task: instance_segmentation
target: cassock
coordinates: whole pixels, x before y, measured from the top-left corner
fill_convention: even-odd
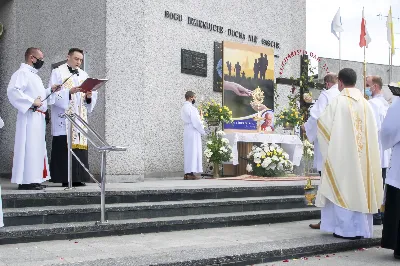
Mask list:
[[[40,96],[43,100],[51,92],[51,88],[45,89],[41,79],[37,74],[38,70],[28,65],[23,63],[17,71],[12,76],[7,89],[8,98],[11,104],[18,110],[17,117],[15,139],[13,165],[11,182],[18,184],[26,184],[41,183],[50,179],[45,138],[45,113],[47,109],[47,101],[44,101],[42,106],[35,111],[32,108],[34,100]]]
[[[373,215],[381,206],[383,199],[382,176],[379,152],[378,132],[372,108],[359,90],[355,88],[345,88],[331,103],[317,121],[318,131],[317,135],[323,160],[322,176],[316,199],[316,206],[321,207],[321,230],[345,237],[360,237],[371,238],[373,234]]]
[[[74,87],[78,87],[88,78],[88,74],[84,70],[78,69],[79,75],[75,74],[69,80],[68,78],[72,75],[71,70],[67,64],[63,64],[52,71],[49,85],[61,84],[68,79],[63,85],[62,89],[51,96],[49,102],[51,106],[51,128],[53,138],[52,143],[52,147],[50,167],[52,174],[52,178],[51,182],[68,184],[68,145],[67,140],[69,121],[61,116],[65,113],[71,114],[74,113],[80,116],[83,120],[87,122],[87,114],[92,112],[97,100],[97,92],[92,92],[92,98],[86,98],[86,94],[79,92],[70,95],[69,90]],[[88,143],[86,138],[73,126],[72,139],[72,148],[74,152],[85,165],[89,170],[88,161]],[[76,157],[72,156],[72,182],[87,182],[91,179],[88,174],[75,158]]]
[[[308,140],[314,144],[314,160],[313,164],[317,171],[322,171],[322,157],[318,143],[317,134],[317,121],[326,108],[340,93],[338,89],[338,84],[334,84],[330,89],[322,91],[316,102],[312,107],[310,111],[310,115],[307,121],[304,125],[306,133]]]
[[[204,127],[201,120],[198,110],[194,107],[192,103],[186,101],[183,106],[181,110],[181,117],[184,123],[184,170],[185,174],[190,173],[199,173],[203,172],[202,161],[202,144],[201,135],[205,135]]]
[[[390,167],[388,170],[386,180],[386,194],[384,206],[385,212],[385,216],[383,222],[382,247],[385,248],[394,250],[394,254],[396,258],[400,258],[400,163],[400,121],[399,117],[400,111],[400,101],[397,100],[391,105],[383,122],[381,130],[382,147],[385,149],[392,149]]]

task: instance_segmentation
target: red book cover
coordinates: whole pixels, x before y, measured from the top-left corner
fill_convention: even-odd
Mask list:
[[[87,93],[85,92],[91,91],[95,91],[103,85],[107,80],[108,79],[101,79],[87,78],[80,86],[80,92]]]

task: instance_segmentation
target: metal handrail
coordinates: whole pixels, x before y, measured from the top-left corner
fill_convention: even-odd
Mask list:
[[[84,169],[94,181],[98,184],[101,189],[101,216],[99,224],[103,224],[107,222],[105,218],[105,192],[106,174],[105,176],[106,168],[106,153],[109,151],[126,151],[126,147],[114,146],[110,145],[85,121],[78,115],[74,113],[70,114],[64,113],[63,117],[69,120],[68,133],[69,133],[68,138],[68,189],[72,189],[72,154]],[[100,174],[101,178],[101,182],[99,183],[81,161],[76,154],[72,151],[72,128],[73,126],[83,135],[87,138],[92,145],[102,154],[101,159],[101,170]],[[101,145],[97,145],[88,132],[92,133],[97,139]],[[80,125],[81,123],[87,130],[87,131]],[[76,118],[79,122],[75,121]]]

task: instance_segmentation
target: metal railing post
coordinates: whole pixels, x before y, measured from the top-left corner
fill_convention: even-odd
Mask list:
[[[68,134],[68,189],[72,189],[72,140],[73,142],[72,133],[72,124],[70,121],[68,129],[69,136]]]
[[[101,164],[101,218],[100,223],[107,223],[105,216],[106,216],[105,211],[105,197],[106,175],[105,171],[106,167],[106,151],[102,151]]]

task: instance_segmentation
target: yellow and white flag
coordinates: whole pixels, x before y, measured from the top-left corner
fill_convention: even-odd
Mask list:
[[[389,44],[391,48],[391,54],[394,55],[395,53],[394,39],[393,22],[392,17],[392,13],[391,6],[389,12],[387,19],[387,25],[386,23],[387,29],[387,39]]]

